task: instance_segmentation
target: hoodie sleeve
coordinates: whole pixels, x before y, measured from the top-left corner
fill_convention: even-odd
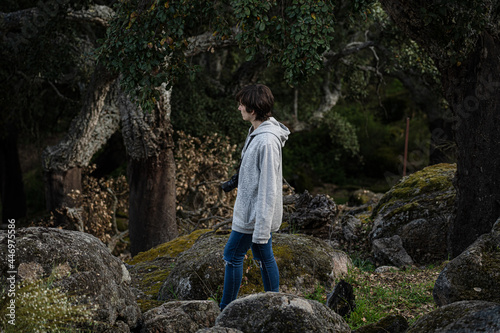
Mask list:
[[[276,142],[277,138],[271,134],[272,139],[268,140],[259,147],[259,166],[260,170],[258,191],[255,209],[256,209],[256,218],[252,241],[259,244],[266,244],[270,237],[272,222],[277,203],[277,196],[281,194],[277,186],[279,175],[279,166],[281,162],[280,145]]]

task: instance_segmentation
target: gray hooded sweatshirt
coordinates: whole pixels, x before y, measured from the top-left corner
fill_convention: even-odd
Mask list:
[[[239,171],[238,190],[233,214],[232,229],[238,232],[246,234],[253,234],[252,241],[259,244],[266,244],[270,237],[270,233],[278,230],[281,224],[283,211],[282,194],[282,147],[284,146],[290,132],[284,125],[275,120],[272,116],[269,120],[265,121],[254,131],[250,128],[242,153],[242,159]]]

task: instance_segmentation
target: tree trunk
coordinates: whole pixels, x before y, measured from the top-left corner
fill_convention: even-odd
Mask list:
[[[116,78],[102,69],[96,69],[89,87],[80,113],[72,122],[66,136],[57,145],[46,148],[42,155],[42,162],[45,174],[46,200],[47,209],[54,212],[56,217],[56,224],[72,229],[76,226],[68,225],[69,221],[63,214],[64,209],[77,207],[78,203],[68,196],[72,191],[77,190],[81,191],[81,169],[89,164],[92,157],[119,127],[119,115],[118,108],[115,104],[119,87]]]
[[[25,217],[27,212],[26,205],[26,199],[22,177],[22,173],[19,158],[17,143],[17,130],[10,124],[0,140],[0,195],[2,202],[2,223],[7,223],[9,219],[17,219]]]
[[[129,225],[132,256],[155,246],[178,237],[178,232],[176,220],[175,165],[173,150],[174,145],[172,136],[173,132],[170,120],[170,100],[171,92],[164,87],[159,88],[162,96],[155,109],[149,113],[144,112],[124,96],[120,98],[122,122],[122,131],[129,158],[129,165],[128,169],[130,190]]]
[[[334,69],[334,73],[333,84],[331,78],[331,73],[328,69],[324,73],[322,87],[322,92],[323,92],[320,105],[313,115],[313,119],[317,120],[321,120],[327,112],[331,110],[337,103],[340,98],[341,92],[341,78],[338,76],[336,71]],[[329,88],[331,84],[333,86],[333,90]]]
[[[74,191],[82,192],[82,173],[80,167],[73,167],[66,170],[46,170],[44,179],[45,185],[46,206],[49,211],[53,212],[55,219],[56,226],[61,226],[70,229],[76,229],[76,226],[69,224],[70,222],[64,214],[64,208],[70,208],[77,207],[81,204],[77,200],[72,198],[70,194]]]
[[[471,35],[461,37],[468,39],[477,37],[473,51],[469,53],[466,60],[459,63],[451,60],[440,38],[447,29],[442,20],[428,20],[426,7],[436,2],[420,2],[388,0],[381,0],[381,4],[402,31],[417,42],[427,50],[441,73],[444,94],[452,109],[457,149],[457,173],[455,179],[455,186],[457,191],[456,210],[456,219],[452,221],[449,234],[448,247],[452,257],[457,256],[482,234],[490,232],[493,224],[500,215],[500,151],[500,95],[497,90],[500,86],[500,41],[497,33],[494,37],[483,31],[480,35],[464,26],[455,31],[465,31]],[[468,10],[468,2],[462,2],[457,9]],[[492,4],[484,2],[485,9]],[[468,22],[456,22],[464,25]],[[497,22],[490,22],[491,26]],[[446,18],[452,20],[453,16]]]
[[[443,83],[447,100],[451,103],[456,123],[456,131],[455,135],[458,152],[457,172],[455,182],[457,190],[457,216],[451,227],[450,234],[450,250],[453,257],[457,256],[482,234],[490,232],[493,225],[500,215],[500,95],[498,91],[500,84],[500,40],[484,33],[478,42],[475,50],[470,56],[467,63],[450,68],[443,76]]]
[[[178,231],[176,221],[176,209],[175,205],[176,201],[175,190],[175,165],[173,149],[165,149],[156,156],[152,156],[148,158],[139,160],[129,159],[128,172],[130,191],[129,222],[129,232],[131,244],[130,250],[132,255],[136,254],[173,239],[178,236]],[[168,140],[172,143],[172,136],[170,135]]]

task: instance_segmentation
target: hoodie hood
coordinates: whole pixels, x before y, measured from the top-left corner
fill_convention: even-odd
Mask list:
[[[286,141],[287,141],[290,131],[286,126],[279,122],[273,117],[271,117],[266,121],[265,121],[255,130],[248,135],[251,137],[264,133],[271,133],[279,139],[281,143],[281,147],[284,147]],[[253,130],[251,127],[249,131]]]

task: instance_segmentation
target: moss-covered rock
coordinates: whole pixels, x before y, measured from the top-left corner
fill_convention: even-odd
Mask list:
[[[423,332],[430,333],[475,332],[500,332],[500,304],[491,302],[475,301],[462,301],[450,304],[437,309],[417,320],[409,329],[406,333],[419,333]]]
[[[69,295],[75,296],[79,302],[97,306],[92,314],[94,321],[99,324],[91,329],[96,332],[103,332],[109,329],[119,331],[119,327],[134,328],[138,326],[141,314],[134,295],[130,289],[131,278],[128,271],[120,260],[111,254],[108,248],[98,238],[86,233],[55,228],[31,227],[16,229],[16,267],[10,267],[7,260],[0,260],[0,285],[7,285],[6,280],[9,271],[20,270],[16,282],[31,280],[44,279],[48,277],[59,276],[59,278],[49,283],[49,287],[57,288]],[[0,231],[0,244],[7,244],[7,231]],[[0,246],[0,258],[7,258],[7,246]],[[26,320],[39,320],[30,315]],[[0,288],[0,301],[2,298],[2,288]],[[18,315],[23,312],[18,308]]]
[[[496,223],[491,233],[483,235],[470,246],[461,254],[448,263],[444,269],[440,274],[435,284],[433,294],[436,304],[440,306],[463,300],[477,300],[490,301],[500,303],[500,218]]]
[[[402,240],[404,248],[416,264],[425,264],[443,261],[448,257],[447,244],[447,238],[450,221],[454,220],[455,212],[455,202],[456,192],[452,183],[457,167],[453,164],[439,164],[431,166],[404,178],[383,196],[373,211],[372,216],[374,223],[370,236],[371,240],[377,239],[388,238],[398,235]],[[381,262],[381,264],[395,264],[391,262]],[[377,257],[377,253],[373,254]]]
[[[182,236],[144,252],[139,253],[129,261],[127,266],[131,276],[132,285],[137,296],[137,301],[143,313],[153,308],[160,306],[163,302],[158,300],[159,291],[163,283],[167,278],[175,265],[175,259],[178,255],[192,246],[199,237],[210,230],[208,229],[201,229],[195,231],[188,235]]]
[[[174,258],[184,251],[190,248],[201,235],[205,233],[210,231],[210,229],[200,229],[196,230],[190,234],[178,237],[170,241],[157,246],[147,251],[139,253],[131,259],[127,264],[132,265],[143,262],[150,262],[157,258],[162,257],[167,257]]]
[[[349,196],[348,202],[349,206],[360,206],[373,204],[374,205],[380,200],[381,196],[380,194],[377,194],[373,192],[366,189],[359,189],[355,191]]]
[[[280,287],[282,291],[301,294],[306,293],[312,293],[317,285],[321,284],[331,288],[336,277],[346,273],[348,268],[351,263],[349,257],[343,252],[334,250],[323,241],[310,236],[283,234],[273,234],[273,249],[280,272]],[[161,288],[159,298],[163,300],[174,299],[206,299],[210,297],[217,299],[221,296],[224,277],[224,268],[223,251],[229,235],[214,234],[200,240],[190,249],[182,253],[178,258],[174,268]],[[252,259],[250,250],[244,263],[244,275],[240,291],[240,295],[259,292],[263,290],[259,266]]]

